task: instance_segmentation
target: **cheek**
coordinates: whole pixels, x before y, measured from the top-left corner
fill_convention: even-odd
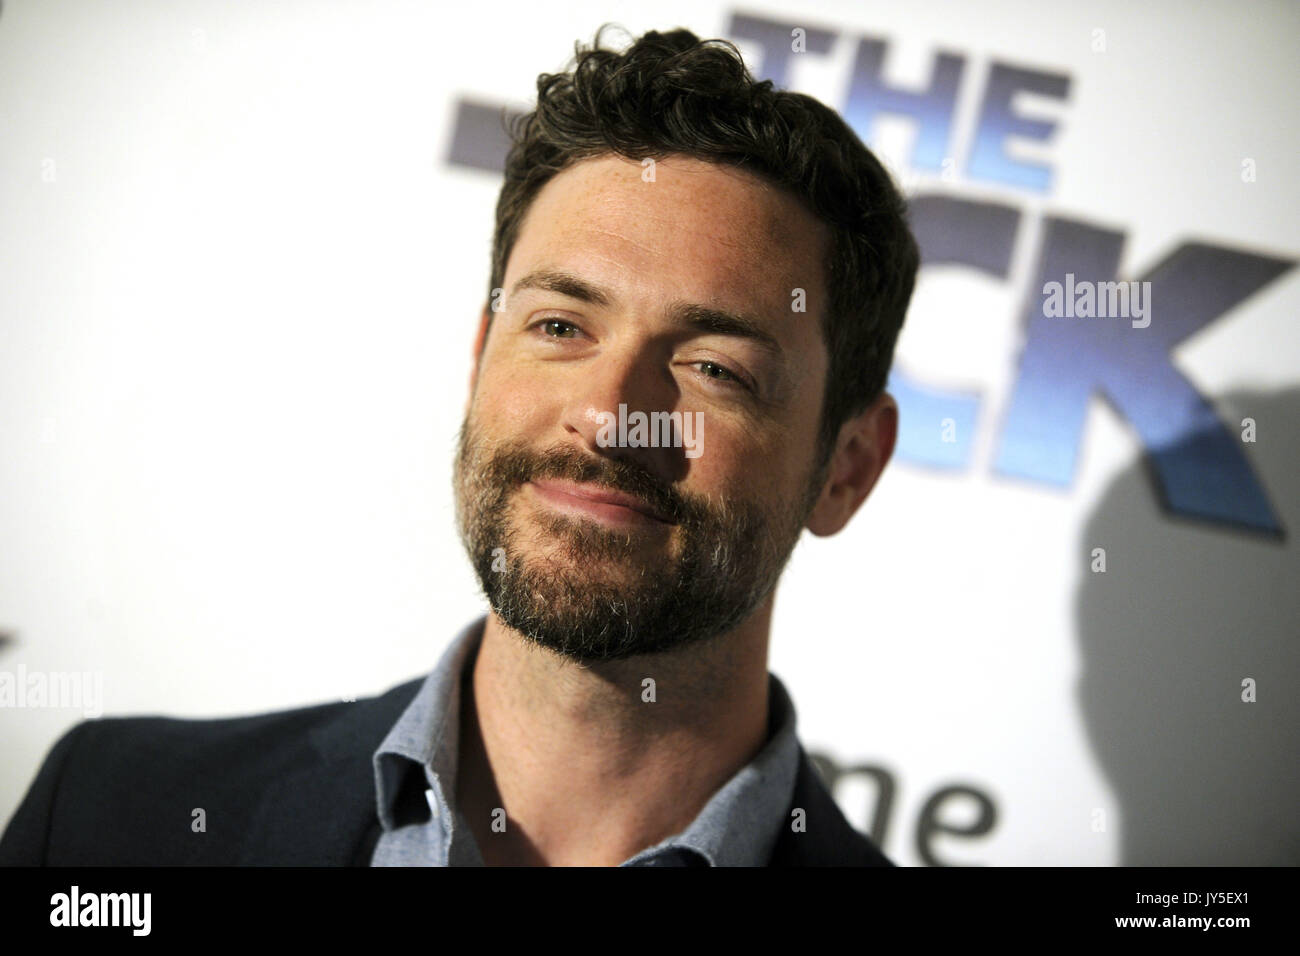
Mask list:
[[[559,407],[554,404],[557,397],[555,389],[540,389],[531,381],[529,369],[497,363],[485,363],[481,371],[473,403],[473,415],[480,428],[490,437],[503,437],[537,432],[537,427],[546,420],[555,422]]]
[[[751,494],[757,494],[780,505],[791,505],[802,499],[811,468],[816,436],[809,426],[788,424],[768,430],[760,442],[751,441],[747,465],[739,480],[752,489]]]
[[[780,473],[780,480],[789,495],[803,496],[814,467],[821,422],[823,368],[815,367],[800,373],[800,380],[817,384],[799,389],[780,426],[775,432],[779,444],[773,449],[773,470]]]
[[[791,467],[790,456],[794,450],[787,435],[776,430],[767,430],[760,438],[755,429],[722,422],[705,416],[704,453],[692,463],[689,481],[696,489],[706,489],[711,493],[769,503],[788,497],[792,488],[787,473]]]

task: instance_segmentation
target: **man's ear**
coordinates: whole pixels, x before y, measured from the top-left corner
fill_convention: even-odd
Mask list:
[[[892,455],[897,436],[898,410],[895,400],[885,391],[863,412],[844,423],[840,430],[820,495],[806,523],[807,528],[818,536],[828,536],[839,532],[856,512],[873,488]]]
[[[466,404],[466,413],[467,413],[476,387],[479,370],[479,366],[492,314],[486,305],[481,316],[473,347],[469,391]]]

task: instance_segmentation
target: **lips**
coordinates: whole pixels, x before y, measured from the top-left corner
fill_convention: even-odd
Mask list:
[[[539,479],[529,482],[542,496],[557,504],[570,506],[615,519],[632,517],[625,512],[632,512],[643,518],[667,524],[675,523],[672,519],[640,498],[629,494],[589,484],[550,479]]]

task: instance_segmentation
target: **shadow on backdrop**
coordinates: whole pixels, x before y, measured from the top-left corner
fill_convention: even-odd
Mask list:
[[[1122,866],[1300,864],[1300,642],[1300,551],[1294,537],[1300,525],[1300,389],[1275,393],[1233,392],[1214,400],[1229,428],[1248,416],[1257,422],[1257,440],[1247,451],[1285,530],[1282,538],[1173,518],[1163,511],[1143,460],[1135,461],[1109,485],[1084,529],[1080,552],[1087,558],[1098,547],[1106,549],[1106,573],[1086,571],[1075,601],[1082,664],[1078,696],[1090,744],[1118,800],[1120,841]],[[1243,702],[1243,680],[1256,682],[1256,702]]]

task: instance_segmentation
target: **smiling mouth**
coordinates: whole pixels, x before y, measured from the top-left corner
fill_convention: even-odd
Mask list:
[[[582,484],[558,480],[541,479],[526,482],[536,496],[552,507],[593,517],[606,523],[628,525],[670,526],[677,523],[638,497],[590,484]]]

